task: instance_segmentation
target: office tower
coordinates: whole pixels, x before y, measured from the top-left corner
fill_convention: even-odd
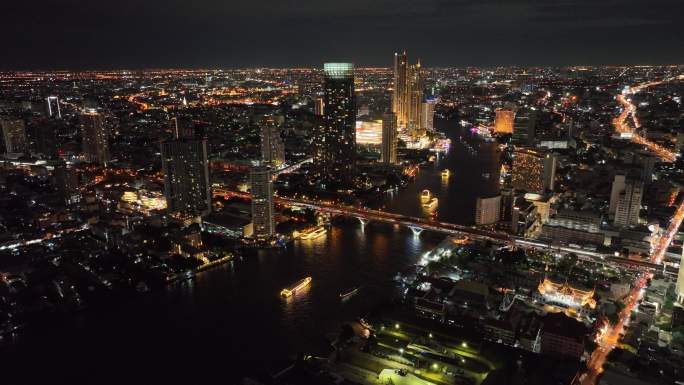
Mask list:
[[[164,174],[164,191],[169,212],[178,215],[207,215],[211,210],[211,200],[207,154],[207,144],[205,140],[175,138],[161,143],[162,170]]]
[[[513,130],[515,115],[515,111],[499,108],[494,111],[496,112],[494,129],[496,133],[507,134],[511,134],[514,132]]]
[[[434,112],[436,101],[433,97],[425,100],[422,105],[421,114],[422,114],[421,119],[421,128],[427,131],[434,131]]]
[[[643,192],[643,182],[639,180],[633,180],[629,179],[625,182],[624,189],[619,194],[617,202],[614,221],[614,225],[618,227],[626,227],[638,224]]]
[[[543,193],[549,190],[553,190],[555,186],[556,158],[554,153],[536,150],[530,148],[516,147],[514,151],[514,155],[512,171],[512,186],[516,189],[522,190],[533,193]]]
[[[609,214],[614,215],[616,211],[618,202],[620,195],[625,189],[626,177],[625,175],[617,174],[614,176],[614,180],[612,184],[610,199],[609,204]]]
[[[25,125],[23,120],[19,119],[0,119],[0,125],[2,128],[5,147],[5,152],[9,154],[12,153],[21,153],[25,151],[27,143]]]
[[[534,145],[538,114],[536,110],[527,109],[525,110],[521,110],[516,113],[514,118],[512,138],[512,143],[519,145]]]
[[[48,118],[49,117],[61,118],[61,111],[59,103],[59,100],[57,96],[49,96],[46,98]]]
[[[271,169],[267,166],[258,166],[252,168],[250,172],[250,178],[252,199],[251,203],[253,230],[255,237],[260,238],[273,236],[275,231],[273,216],[274,212],[273,195],[273,187]]]
[[[356,143],[355,133],[356,117],[356,108],[354,88],[354,68],[352,63],[324,63],[324,110],[323,121],[314,140],[315,150],[314,161],[323,175],[331,182],[348,186],[352,183],[355,171]]]
[[[265,164],[270,165],[277,168],[285,162],[285,155],[284,146],[279,125],[273,119],[267,119],[262,126],[260,135],[262,160]]]
[[[407,124],[407,101],[408,62],[407,55],[405,51],[401,54],[394,53],[394,84],[392,104],[392,111],[397,117],[397,122],[398,126],[405,127]]]
[[[497,223],[500,219],[501,211],[501,204],[502,198],[500,194],[492,197],[478,197],[476,201],[475,223],[478,225],[489,225]]]
[[[381,160],[384,164],[388,165],[397,163],[397,121],[396,116],[393,112],[388,112],[382,115],[382,139]]]
[[[110,159],[108,131],[104,123],[104,117],[94,109],[85,109],[81,116],[82,150],[84,157],[87,162],[97,163],[106,166]]]
[[[324,99],[322,98],[318,98],[314,99],[314,114],[317,116],[323,116],[324,110]]]

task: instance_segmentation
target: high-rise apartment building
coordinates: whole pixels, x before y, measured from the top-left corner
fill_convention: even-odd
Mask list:
[[[501,204],[502,198],[500,194],[492,197],[478,197],[476,201],[475,223],[478,225],[487,225],[496,224],[500,220],[501,210]]]
[[[496,133],[507,134],[512,134],[514,125],[515,113],[514,111],[506,109],[499,108],[494,111],[496,112],[494,129]]]
[[[555,186],[556,158],[554,153],[522,147],[516,147],[514,151],[514,155],[511,180],[513,188],[533,193],[543,193],[549,190],[553,190]]]
[[[314,157],[314,162],[322,174],[330,181],[337,184],[351,185],[354,179],[356,151],[356,108],[354,88],[354,66],[350,63],[324,63],[324,108],[323,121],[318,130],[314,139],[315,150]]]
[[[314,114],[317,116],[323,116],[324,110],[324,99],[322,98],[318,98],[314,99]]]
[[[386,112],[382,118],[382,134],[381,157],[382,162],[387,165],[397,163],[397,122],[396,115],[391,112]]]
[[[275,229],[273,217],[274,211],[273,188],[271,167],[266,166],[256,166],[251,169],[250,174],[250,179],[252,199],[251,204],[253,231],[254,236],[258,238],[270,237],[274,235]]]
[[[626,227],[638,224],[642,198],[644,191],[644,182],[640,180],[627,179],[624,185],[624,189],[618,195],[616,210],[615,212],[614,225],[618,227]]]
[[[193,216],[208,214],[211,210],[211,198],[207,154],[207,143],[205,138],[201,140],[176,138],[162,142],[161,147],[162,169],[164,176],[164,191],[167,202],[168,211],[173,214],[184,216],[188,215]]]
[[[425,101],[424,88],[424,83],[420,60],[414,65],[409,65],[406,51],[401,54],[395,53],[394,62],[394,86],[392,102],[392,110],[397,116],[397,125],[407,130],[410,135],[415,138],[424,135],[426,130],[431,130],[433,127],[434,105],[434,100]]]
[[[19,119],[2,119],[0,122],[2,129],[6,153],[21,153],[26,150],[27,142],[25,125],[23,120]]]
[[[408,92],[407,88],[408,76],[408,59],[405,50],[402,54],[395,53],[394,58],[394,85],[392,103],[392,111],[397,115],[397,124],[400,126],[405,127],[407,123],[407,111],[406,111],[408,103],[407,98]]]
[[[261,147],[262,162],[277,168],[285,162],[285,155],[284,146],[282,138],[282,132],[278,124],[273,120],[266,120],[262,126],[260,135]]]
[[[84,157],[87,162],[97,163],[106,166],[110,160],[109,141],[108,129],[105,125],[103,115],[98,112],[94,109],[84,109],[81,115],[81,124],[82,150]]]
[[[612,184],[609,205],[609,215],[614,215],[616,211],[618,202],[620,195],[624,190],[626,181],[626,176],[622,174],[617,174],[614,176],[614,180]]]

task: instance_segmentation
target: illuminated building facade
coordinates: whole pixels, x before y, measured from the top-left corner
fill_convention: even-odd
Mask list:
[[[104,116],[94,109],[85,109],[81,116],[82,150],[84,157],[87,162],[95,163],[106,166],[110,160],[109,139],[108,130],[104,123]]]
[[[407,129],[409,135],[414,139],[418,138],[425,134],[425,130],[431,130],[433,126],[434,106],[434,100],[426,101],[424,95],[424,84],[420,61],[413,65],[409,65],[406,51],[401,54],[395,53],[394,62],[394,87],[392,103],[392,111],[397,115],[397,126]]]
[[[381,145],[383,138],[383,120],[360,120],[356,122],[356,145]]]
[[[252,196],[251,205],[253,228],[253,235],[258,238],[270,237],[274,235],[275,231],[273,216],[274,212],[273,193],[273,188],[271,168],[267,166],[257,166],[251,169],[250,174],[251,192]]]
[[[596,308],[596,302],[594,298],[594,290],[582,290],[574,288],[567,283],[555,283],[546,278],[538,285],[538,292],[541,297],[546,303],[572,309],[578,310],[583,309],[588,310],[592,310]]]
[[[629,179],[624,182],[624,186],[622,190],[618,192],[617,199],[614,221],[614,225],[618,227],[626,227],[638,224],[642,198],[644,191],[644,185],[643,181]]]
[[[397,163],[397,121],[395,113],[388,112],[383,115],[382,122],[382,137],[381,160],[386,165],[392,164],[392,165]]]
[[[501,212],[501,195],[490,197],[478,197],[476,201],[475,223],[478,225],[489,225],[497,223],[499,221]]]
[[[315,147],[314,162],[325,177],[335,184],[350,185],[353,181],[355,170],[356,146],[356,104],[354,88],[354,66],[350,63],[324,63],[324,108],[323,121],[314,140]]]
[[[513,134],[513,125],[515,117],[515,112],[510,110],[499,108],[495,110],[496,115],[495,118],[495,124],[494,129],[496,133],[507,134]]]
[[[323,116],[324,110],[324,102],[323,98],[318,98],[314,99],[314,114],[317,116]]]
[[[511,181],[513,188],[533,193],[543,193],[548,190],[553,190],[556,170],[556,158],[553,153],[522,147],[516,147],[514,151],[514,156]]]
[[[405,50],[402,54],[395,53],[394,58],[394,82],[393,97],[392,101],[393,105],[392,111],[397,115],[397,124],[400,126],[405,127],[407,123],[407,113],[406,109],[408,104],[407,100],[408,60]]]
[[[169,213],[184,216],[188,215],[195,216],[208,214],[211,210],[211,200],[207,154],[207,145],[206,140],[183,139],[175,139],[162,142],[161,146],[162,168],[164,175],[164,192]]]
[[[676,283],[676,292],[677,300],[680,304],[684,304],[684,251],[680,263],[678,271],[678,275]]]
[[[6,153],[21,153],[25,151],[27,143],[25,125],[23,120],[19,119],[4,119],[0,121],[0,125],[2,129]]]

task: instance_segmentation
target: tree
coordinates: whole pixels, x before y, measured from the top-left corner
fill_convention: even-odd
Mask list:
[[[558,268],[561,272],[567,274],[565,275],[569,275],[572,270],[577,263],[578,261],[578,257],[576,254],[572,253],[567,253],[569,254],[564,255],[558,264]]]

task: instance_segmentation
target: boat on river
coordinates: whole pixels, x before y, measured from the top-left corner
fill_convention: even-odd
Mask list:
[[[290,297],[300,292],[305,288],[311,283],[312,279],[311,277],[306,277],[296,282],[291,286],[283,289],[280,293],[280,295],[286,298]]]

